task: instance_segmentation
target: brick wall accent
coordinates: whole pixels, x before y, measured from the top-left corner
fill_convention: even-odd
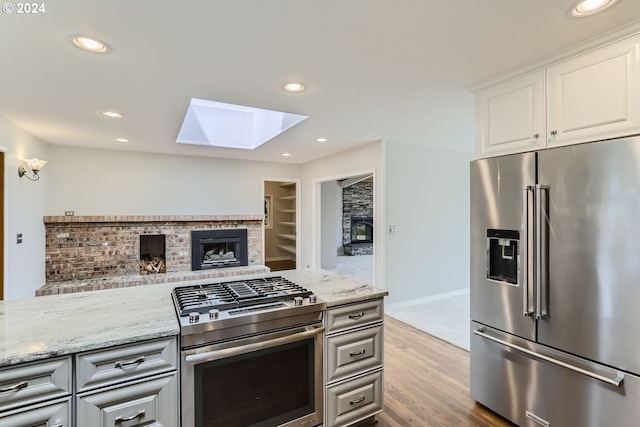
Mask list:
[[[140,234],[165,234],[166,260],[166,272],[171,273],[191,271],[191,230],[246,228],[248,236],[248,266],[259,266],[262,261],[262,215],[221,215],[219,216],[56,216],[44,217],[46,235],[45,258],[46,282],[79,281],[104,277],[127,276],[139,275],[139,266]]]

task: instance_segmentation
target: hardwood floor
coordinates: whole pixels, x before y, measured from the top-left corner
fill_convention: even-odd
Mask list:
[[[378,421],[377,427],[511,427],[515,425],[475,402],[469,395],[469,352],[425,333],[395,319],[385,316],[385,369],[384,373],[385,389],[385,398],[384,411],[376,417]]]

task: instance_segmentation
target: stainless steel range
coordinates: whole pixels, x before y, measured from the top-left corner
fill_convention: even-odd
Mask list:
[[[324,328],[322,322],[325,304],[309,291],[280,276],[272,276],[258,279],[229,281],[175,288],[172,295],[181,326],[181,418],[183,427],[229,427],[316,426],[322,423],[323,394],[322,361]]]

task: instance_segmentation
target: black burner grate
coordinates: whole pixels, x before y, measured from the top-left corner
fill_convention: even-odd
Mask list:
[[[263,303],[290,300],[298,296],[305,297],[310,296],[311,292],[280,276],[266,278],[216,283],[192,286],[178,287],[173,290],[173,295],[180,316],[186,316],[192,312],[199,312],[204,313],[212,309],[223,310],[250,306]]]

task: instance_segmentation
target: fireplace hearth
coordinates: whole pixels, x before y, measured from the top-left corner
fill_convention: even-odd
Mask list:
[[[248,266],[248,256],[247,233],[247,229],[218,229],[214,230],[194,230],[191,232],[192,242],[192,271],[220,268],[244,266]]]

